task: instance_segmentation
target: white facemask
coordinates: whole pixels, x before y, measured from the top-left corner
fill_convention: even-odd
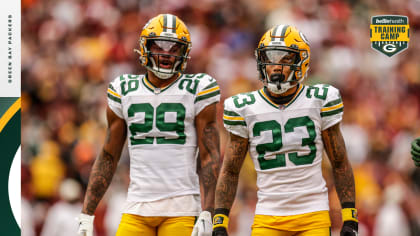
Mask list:
[[[180,61],[176,61],[172,69],[169,69],[159,68],[156,64],[155,60],[152,58],[150,58],[150,59],[152,63],[152,68],[149,67],[151,70],[153,74],[155,74],[158,78],[163,79],[168,79],[172,77],[175,73],[178,73],[173,69],[176,68],[180,63]]]
[[[292,79],[295,72],[293,71],[292,70],[285,82],[280,83],[280,86],[277,85],[279,84],[275,82],[271,82],[269,79],[266,81],[266,85],[269,91],[275,94],[280,94],[284,93],[291,88],[295,87],[298,84],[296,83],[292,83],[290,82]],[[268,77],[267,75],[266,77]]]
[[[298,83],[293,83],[293,84],[290,82],[285,82],[280,84],[280,88],[278,88],[277,84],[273,83],[267,83],[267,87],[269,91],[275,94],[280,94],[284,93],[291,88],[295,87],[297,84]]]

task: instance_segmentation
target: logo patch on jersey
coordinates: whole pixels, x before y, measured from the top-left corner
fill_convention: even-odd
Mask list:
[[[407,16],[393,15],[380,15],[371,17],[370,34],[371,47],[376,50],[390,57],[408,48],[409,36],[409,25]]]

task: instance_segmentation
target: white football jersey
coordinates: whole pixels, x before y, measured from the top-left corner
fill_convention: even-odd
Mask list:
[[[195,118],[206,106],[220,101],[220,91],[216,80],[206,74],[184,74],[171,84],[164,88],[155,88],[144,75],[131,75],[127,74],[119,77],[110,83],[107,93],[108,97],[108,105],[117,116],[125,120],[127,125],[127,135],[130,160],[130,183],[127,196],[127,202],[147,202],[187,195],[200,195],[198,176],[196,172],[198,148],[195,124]]]
[[[330,85],[321,84],[312,86],[298,85],[298,91],[293,99],[287,104],[279,106],[272,102],[263,89],[230,97],[224,101],[224,126],[230,133],[249,139],[249,151],[257,172],[258,200],[255,214],[282,216],[301,214],[329,209],[327,187],[322,175],[321,165],[323,150],[322,131],[341,121],[343,112],[343,104],[338,90]]]

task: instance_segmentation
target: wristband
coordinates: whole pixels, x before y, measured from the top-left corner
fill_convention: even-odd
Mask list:
[[[228,216],[227,216],[223,214],[216,214],[213,218],[213,229],[217,228],[222,227],[227,229],[228,227],[229,220]]]
[[[343,222],[347,221],[351,221],[358,222],[357,213],[357,209],[355,208],[343,208],[342,211],[342,218]]]

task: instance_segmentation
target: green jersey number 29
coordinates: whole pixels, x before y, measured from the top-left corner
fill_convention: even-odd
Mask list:
[[[128,126],[131,134],[130,139],[131,145],[149,144],[153,144],[155,138],[156,138],[157,144],[185,144],[186,140],[184,120],[185,120],[186,110],[183,104],[179,103],[163,103],[159,104],[156,108],[156,117],[154,117],[154,110],[153,106],[149,103],[142,103],[138,104],[131,104],[128,109],[128,117],[134,117],[136,113],[144,113],[144,123],[132,123]],[[155,123],[157,129],[162,132],[176,132],[179,138],[167,139],[165,137],[147,137],[147,136],[143,139],[138,139],[134,137],[138,133],[146,133],[150,132],[153,128],[153,123]],[[165,113],[172,112],[176,113],[176,122],[165,122]]]

